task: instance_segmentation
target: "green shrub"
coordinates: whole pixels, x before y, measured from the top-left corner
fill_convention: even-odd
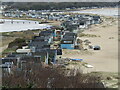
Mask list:
[[[101,37],[93,34],[87,34],[81,33],[80,32],[79,37]]]
[[[26,42],[26,40],[22,38],[16,38],[13,42],[9,43],[8,48],[22,48],[23,45],[27,45]]]

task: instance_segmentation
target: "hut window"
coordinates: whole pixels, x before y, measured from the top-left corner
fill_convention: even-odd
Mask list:
[[[80,25],[84,25],[84,23],[80,23]]]
[[[72,43],[72,41],[64,41],[64,43]]]

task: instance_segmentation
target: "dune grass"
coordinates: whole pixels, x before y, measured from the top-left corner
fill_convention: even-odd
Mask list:
[[[89,34],[80,33],[78,36],[81,37],[101,37],[99,35]]]

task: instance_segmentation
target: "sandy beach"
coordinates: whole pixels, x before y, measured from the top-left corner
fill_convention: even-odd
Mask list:
[[[90,34],[99,36],[101,37],[80,37],[81,41],[82,40],[88,39],[91,43],[91,45],[99,45],[101,48],[102,49],[98,51],[90,50],[88,48],[88,52],[90,53],[84,53],[83,55],[83,51],[77,50],[64,50],[64,53],[62,57],[67,58],[82,58],[84,61],[85,62],[95,67],[91,68],[93,69],[88,69],[91,71],[95,71],[112,72],[118,72],[118,23],[116,18],[113,18],[109,19],[104,19],[104,22],[102,24],[94,25],[84,31],[83,33],[88,34]]]
[[[117,16],[118,14],[118,8],[117,7],[115,8],[100,8],[88,9],[76,11],[72,11],[72,13],[84,13],[95,14],[99,15],[112,16]]]

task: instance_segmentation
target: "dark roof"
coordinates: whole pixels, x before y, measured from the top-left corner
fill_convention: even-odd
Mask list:
[[[31,41],[45,41],[45,37],[36,37],[36,38]]]
[[[32,53],[32,55],[47,55],[47,52],[43,50],[40,50],[42,51]]]
[[[45,49],[50,49],[50,45],[44,45],[42,46],[36,46],[36,51],[47,50]]]
[[[91,16],[87,14],[88,15],[83,15],[86,16]]]
[[[70,36],[68,35],[64,35],[63,38],[75,38],[75,36],[74,35]]]
[[[54,31],[52,30],[48,30],[46,31],[41,31],[40,34],[50,33],[54,33]]]
[[[34,55],[47,55],[47,51],[48,52],[50,56],[50,54],[55,54],[56,50],[54,49],[48,49],[44,50],[45,49],[32,53]]]
[[[76,36],[77,38],[77,34],[72,32],[66,32],[64,36],[63,37],[62,41],[67,40],[71,40],[69,41],[73,40],[71,41],[75,40]]]
[[[93,19],[99,19],[101,17],[99,16],[93,16]]]
[[[45,31],[41,31],[39,34],[39,36],[52,36],[52,35],[54,32],[54,30],[50,30],[52,29]]]
[[[49,41],[42,41],[44,42],[40,41],[42,42],[38,41],[40,42],[36,41],[33,41],[28,45],[31,46],[41,47],[45,45],[49,45],[48,42]]]
[[[40,33],[39,36],[52,36],[52,33]]]
[[[63,41],[67,41],[65,40],[72,41],[76,39],[72,37],[71,37],[66,37],[61,40]]]
[[[16,57],[16,55],[14,54],[11,54],[7,55],[7,57]]]
[[[56,26],[52,26],[51,29],[60,29],[60,28]],[[55,30],[50,30],[53,31]]]
[[[65,36],[76,36],[78,34],[71,32],[67,32],[66,31]]]
[[[66,21],[61,24],[66,26],[67,25],[72,25],[72,22],[70,21]]]
[[[36,37],[31,41],[44,41],[49,39],[50,38],[49,34],[48,36],[40,36]]]
[[[73,24],[75,25],[72,24],[70,25],[68,25],[64,26],[68,29],[66,30],[72,30],[77,29],[79,25],[77,24]]]

